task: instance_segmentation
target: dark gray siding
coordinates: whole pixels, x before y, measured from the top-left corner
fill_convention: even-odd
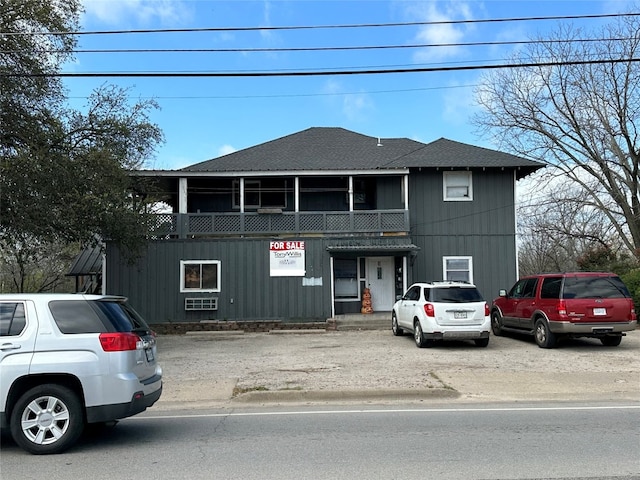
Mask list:
[[[107,253],[107,293],[126,295],[137,310],[151,323],[208,320],[277,319],[295,321],[302,319],[311,320],[324,320],[331,316],[331,304],[329,274],[330,265],[325,243],[322,239],[305,239],[306,277],[323,278],[322,286],[303,286],[303,277],[270,277],[269,264],[269,239],[193,239],[189,240],[161,241],[150,243],[145,255],[134,265],[127,265],[113,246],[109,246]],[[217,293],[180,293],[180,260],[221,260],[221,291]],[[218,311],[184,311],[184,301],[185,297],[218,297]]]
[[[496,296],[500,288],[506,288],[516,280],[516,260],[514,198],[514,176],[512,171],[473,171],[473,201],[443,202],[443,180],[442,171],[430,170],[419,172],[411,171],[409,188],[410,202],[411,239],[420,249],[412,268],[410,281],[443,280],[443,256],[473,256],[474,282],[488,301]]]

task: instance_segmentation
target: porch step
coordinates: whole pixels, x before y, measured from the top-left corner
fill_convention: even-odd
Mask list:
[[[336,322],[336,327],[338,331],[357,330],[385,330],[391,328],[391,312],[375,312],[371,314],[352,314],[338,315],[333,318]]]

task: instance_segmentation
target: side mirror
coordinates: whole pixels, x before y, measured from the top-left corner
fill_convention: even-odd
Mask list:
[[[503,289],[502,289],[500,290],[499,291],[499,296],[502,297],[507,297],[507,291]]]

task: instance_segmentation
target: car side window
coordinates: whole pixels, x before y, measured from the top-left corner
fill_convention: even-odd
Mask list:
[[[541,288],[541,292],[540,297],[547,299],[560,299],[560,294],[562,282],[562,277],[547,277],[543,279]]]
[[[533,279],[528,279],[525,284],[522,296],[524,298],[531,298],[535,297],[536,288],[538,280],[537,278],[531,278]]]
[[[415,301],[419,299],[420,297],[420,287],[416,286],[414,286],[407,292],[405,296],[405,300]]]
[[[83,301],[61,301],[57,300],[49,302],[49,308],[55,322],[62,333],[67,334],[98,333],[112,332],[116,331],[112,325],[105,324],[87,302]]]
[[[26,320],[24,304],[21,302],[2,302],[0,305],[0,336],[16,336],[21,334],[26,325]]]
[[[509,297],[516,298],[521,298],[523,295],[524,288],[527,281],[526,279],[518,281],[514,286],[513,286],[508,295]]]

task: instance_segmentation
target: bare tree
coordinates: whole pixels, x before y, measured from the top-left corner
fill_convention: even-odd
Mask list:
[[[571,271],[584,269],[580,261],[593,252],[600,251],[609,252],[613,261],[608,265],[599,266],[598,269],[610,269],[617,260],[625,257],[627,250],[606,216],[598,209],[588,207],[590,193],[574,185],[565,185],[559,177],[544,184],[544,190],[541,190],[541,180],[551,180],[543,173],[540,178],[530,180],[535,189],[523,198],[522,204],[518,207],[519,256],[520,275],[544,272]]]
[[[557,202],[545,203],[547,214],[563,202],[572,203],[573,215],[582,214],[606,223],[605,231],[612,231],[618,239],[636,258],[640,260],[640,183],[638,131],[640,120],[640,20],[636,17],[623,17],[605,27],[593,37],[574,27],[562,27],[548,38],[540,40],[515,56],[512,68],[492,72],[486,75],[477,91],[477,98],[484,110],[473,119],[485,133],[493,134],[502,147],[521,155],[540,160],[554,166],[546,171],[545,185],[554,185]],[[577,222],[563,226],[569,233],[589,236],[588,231],[576,232]],[[533,65],[544,63],[554,65],[518,67],[524,64]],[[558,220],[567,220],[568,212]],[[576,65],[577,61],[590,63]],[[550,181],[553,176],[560,181]]]

